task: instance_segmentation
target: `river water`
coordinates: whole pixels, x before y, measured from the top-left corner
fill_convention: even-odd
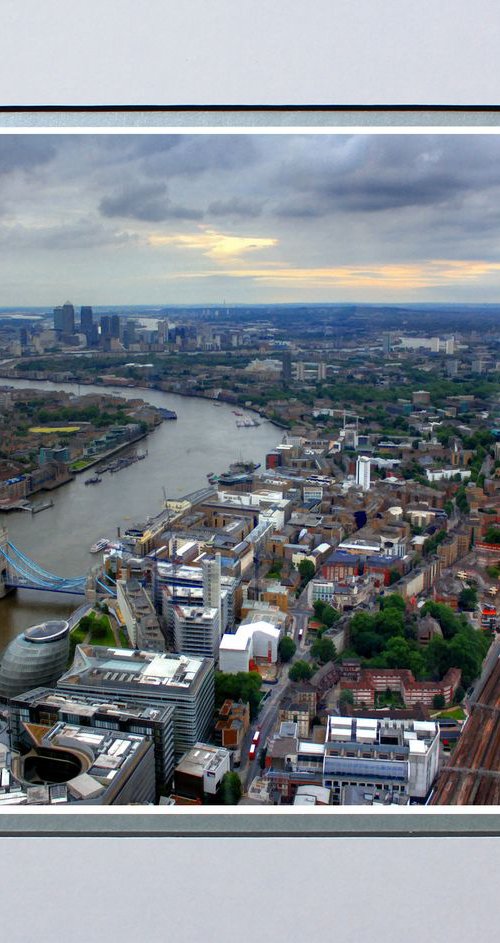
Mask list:
[[[262,419],[260,427],[238,428],[231,406],[150,390],[132,389],[7,379],[0,382],[16,387],[52,390],[57,389],[83,394],[87,392],[114,393],[126,398],[141,398],[155,405],[175,410],[178,421],[164,421],[157,429],[135,446],[139,451],[148,450],[147,458],[112,475],[106,472],[100,485],[85,486],[84,481],[91,473],[82,473],[71,482],[50,493],[54,506],[35,515],[25,512],[0,513],[0,523],[7,527],[12,543],[46,569],[61,576],[82,576],[97,559],[89,553],[89,547],[101,536],[116,538],[118,528],[157,514],[162,508],[163,488],[169,498],[177,498],[207,485],[207,474],[225,471],[231,462],[241,459],[264,463],[265,455],[282,437],[281,430]],[[21,630],[43,619],[65,617],[81,603],[80,597],[21,590],[0,600],[0,651]],[[41,492],[34,500],[39,501],[45,496]]]

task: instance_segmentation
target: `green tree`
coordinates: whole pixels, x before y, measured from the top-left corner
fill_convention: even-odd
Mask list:
[[[406,609],[406,600],[398,593],[392,593],[382,597],[380,603],[380,608],[384,610],[390,609],[392,608],[404,613]]]
[[[375,628],[387,639],[396,636],[404,636],[404,618],[403,614],[399,608],[392,607],[384,608],[384,609],[377,613],[374,617]]]
[[[228,674],[220,672],[215,672],[215,706],[219,708],[226,699],[239,700],[249,704],[251,718],[254,719],[258,712],[259,706],[263,696],[261,692],[262,678],[258,672],[239,672],[235,674]]]
[[[421,680],[425,674],[426,668],[425,658],[421,652],[413,649],[410,653],[409,667],[414,676],[417,680]]]
[[[458,605],[461,610],[470,611],[474,611],[477,604],[477,589],[470,587],[464,589],[459,593]]]
[[[383,652],[388,667],[405,668],[410,668],[411,664],[411,657],[412,653],[409,644],[404,638],[398,637],[394,637],[389,639]]]
[[[341,617],[341,613],[330,605],[326,604],[323,609],[322,622],[327,628],[331,628]]]
[[[296,651],[296,645],[293,639],[288,636],[284,636],[280,641],[278,645],[278,649],[280,660],[285,663],[290,661],[294,655]]]
[[[309,581],[315,574],[315,567],[313,561],[306,559],[300,561],[298,567],[299,573],[301,577],[304,582]]]
[[[326,605],[326,603],[322,600],[316,600],[313,604],[314,613],[319,621],[323,622],[323,615]]]
[[[341,707],[347,705],[347,704],[352,705],[354,704],[354,695],[351,689],[346,688],[341,691],[339,700],[339,704]]]
[[[436,694],[433,698],[432,705],[434,709],[438,710],[444,708],[446,704],[445,697],[441,694]]]
[[[426,647],[424,656],[428,672],[434,680],[440,680],[444,675],[450,666],[450,660],[449,656],[448,645],[445,639],[438,636],[434,636]]]
[[[425,604],[422,608],[422,614],[428,613],[438,621],[445,639],[450,639],[458,632],[462,624],[459,618],[449,606],[429,600]]]
[[[336,652],[335,646],[332,640],[328,638],[317,638],[311,647],[311,654],[313,658],[318,659],[321,664],[325,664],[334,659]]]
[[[309,680],[313,674],[313,670],[309,663],[302,660],[298,660],[289,668],[289,677],[291,681]]]
[[[500,545],[500,528],[495,526],[490,526],[486,531],[484,537],[484,542],[496,545]]]
[[[369,631],[359,635],[356,641],[355,646],[356,654],[364,658],[372,658],[382,653],[384,646],[384,640],[381,635],[374,631]]]
[[[237,805],[242,796],[242,786],[240,778],[236,772],[226,772],[222,779],[220,789],[220,797],[223,804],[232,805]]]

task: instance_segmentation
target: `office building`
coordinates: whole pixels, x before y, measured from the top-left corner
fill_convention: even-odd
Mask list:
[[[69,656],[69,623],[62,620],[53,620],[29,628],[13,639],[4,651],[0,667],[0,699],[6,699],[43,685],[54,685],[66,669]]]
[[[68,300],[62,307],[62,331],[63,335],[73,335],[75,331],[75,312],[74,307]]]
[[[58,689],[72,694],[81,693],[118,698],[128,702],[147,704],[155,703],[166,704],[174,708],[174,745],[177,757],[193,746],[195,742],[206,737],[212,726],[214,706],[214,667],[212,659],[181,655],[107,648],[103,646],[80,645],[76,647],[74,663],[57,684]]]
[[[62,334],[63,330],[63,309],[61,305],[53,309],[54,325],[54,331],[58,334]]]
[[[175,605],[194,605],[218,608],[211,600],[217,598],[217,568],[205,568],[194,566],[175,565],[169,562],[157,561],[153,574],[155,587],[154,591],[156,606],[162,613],[167,630],[173,636],[174,617],[173,612]],[[238,580],[233,576],[220,575],[220,602],[222,631],[230,631],[234,627],[237,605]]]
[[[218,747],[202,743],[197,743],[184,756],[175,768],[175,793],[189,798],[202,800],[206,797],[214,797],[219,790],[223,777],[231,768],[230,760],[231,756],[230,751],[222,747]]]
[[[205,607],[210,608],[214,608],[218,611],[219,627],[221,627],[221,561],[220,554],[217,553],[214,558],[210,558],[202,560],[203,588],[203,602]]]
[[[174,606],[174,647],[176,652],[182,652],[186,654],[212,658],[217,662],[221,635],[219,611],[215,608],[187,606]]]
[[[164,704],[144,704],[111,699],[104,694],[67,694],[52,688],[40,687],[12,699],[9,704],[11,740],[12,748],[18,752],[25,743],[24,723],[52,725],[60,721],[88,727],[107,729],[140,735],[150,739],[154,745],[156,790],[157,795],[171,783],[174,769],[174,707]]]
[[[116,586],[117,590],[117,600],[120,612],[125,623],[130,641],[133,646],[146,651],[160,652],[165,651],[165,639],[160,627],[158,619],[152,600],[144,587],[135,579],[117,580]]]
[[[359,456],[356,463],[356,482],[357,486],[362,488],[363,491],[368,491],[370,488],[371,471],[370,464],[370,458],[367,456]]]
[[[327,723],[323,765],[323,785],[332,790],[333,801],[339,803],[345,786],[373,787],[381,795],[389,793],[423,799],[429,794],[438,771],[439,751],[439,726],[435,722],[427,721],[340,717],[330,716]]]
[[[21,754],[2,749],[0,756],[0,807],[15,805],[99,805],[152,804],[155,797],[155,774],[153,744],[149,739],[137,734],[119,732],[63,722],[52,725],[24,723],[25,751]]]
[[[101,338],[110,337],[111,335],[111,317],[107,315],[102,315],[100,321],[100,330]]]
[[[93,328],[94,324],[93,319],[93,311],[91,306],[82,306],[80,310],[80,331],[86,336],[87,343],[90,343],[93,335]]]

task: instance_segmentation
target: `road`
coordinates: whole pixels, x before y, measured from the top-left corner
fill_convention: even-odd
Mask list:
[[[245,791],[247,791],[252,780],[258,775],[260,770],[259,757],[261,749],[265,746],[267,738],[274,728],[277,717],[279,703],[285,690],[289,683],[288,676],[288,666],[284,665],[278,683],[272,686],[266,686],[270,692],[269,696],[261,710],[257,719],[251,726],[244,741],[242,749],[242,760],[239,771]],[[250,762],[247,757],[253,735],[256,729],[262,731],[255,759]]]
[[[297,660],[309,660],[310,657],[306,643],[308,621],[313,613],[312,609],[308,606],[308,593],[306,587],[291,608],[289,612],[293,620],[292,636],[297,647],[295,655],[289,664],[282,666],[280,676],[276,685],[266,687],[270,693],[257,719],[252,725],[245,739],[242,749],[242,760],[239,771],[245,791],[247,791],[252,780],[258,775],[260,770],[259,757],[261,751],[275,726],[278,713],[279,703],[285,690],[289,684],[288,673],[290,665]],[[255,759],[249,763],[248,754],[253,735],[256,729],[262,731]],[[302,629],[302,637],[299,643],[299,633]]]

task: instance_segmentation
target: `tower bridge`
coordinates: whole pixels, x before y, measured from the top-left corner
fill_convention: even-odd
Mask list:
[[[8,532],[6,528],[0,528],[0,599],[15,589],[24,589],[55,593],[83,596],[88,596],[106,593],[115,597],[116,591],[113,585],[107,586],[101,572],[92,571],[87,575],[72,577],[61,577],[45,569],[16,547],[8,538]]]

